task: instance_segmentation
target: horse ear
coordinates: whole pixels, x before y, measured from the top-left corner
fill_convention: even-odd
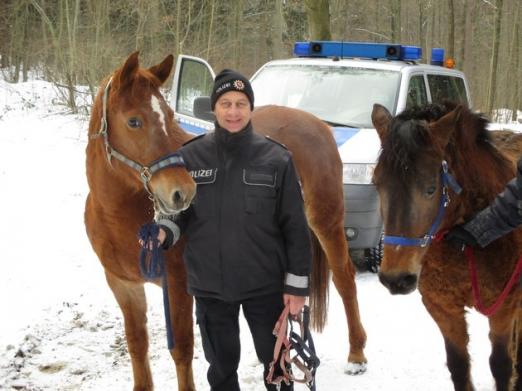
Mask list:
[[[371,116],[372,122],[381,140],[381,143],[384,143],[384,139],[385,139],[388,132],[389,125],[392,119],[392,116],[388,110],[383,106],[379,104],[374,104],[373,109]]]
[[[453,110],[439,119],[435,122],[429,124],[430,133],[434,139],[437,144],[443,149],[445,148],[449,141],[451,136],[454,132],[456,128],[455,126],[460,118],[462,108],[461,104]]]
[[[149,68],[149,71],[153,74],[160,80],[161,84],[163,84],[168,78],[171,72],[173,64],[173,59],[174,59],[173,55],[168,55],[160,64],[153,66]]]
[[[138,69],[139,65],[139,51],[136,51],[129,56],[117,74],[115,82],[117,88],[120,89],[129,83],[134,79],[134,76]]]

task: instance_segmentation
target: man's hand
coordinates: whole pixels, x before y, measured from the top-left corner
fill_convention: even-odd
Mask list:
[[[457,225],[451,229],[444,237],[445,240],[449,242],[455,247],[459,249],[463,250],[465,245],[469,246],[474,247],[478,246],[478,243],[474,236],[469,232],[461,225]]]
[[[306,297],[304,296],[297,296],[288,294],[284,294],[283,297],[285,306],[289,305],[290,314],[294,316],[295,316],[299,315],[306,301]]]
[[[158,247],[161,247],[166,238],[166,232],[160,227],[159,229],[157,238],[158,242]],[[152,242],[149,241],[149,242],[147,245],[148,250],[152,250]],[[139,239],[139,243],[141,247],[145,247],[144,246],[143,240]]]

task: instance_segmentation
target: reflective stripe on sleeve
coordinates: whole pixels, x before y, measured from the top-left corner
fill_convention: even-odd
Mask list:
[[[287,273],[285,279],[285,285],[290,286],[297,288],[308,288],[309,282],[309,277],[307,276],[300,276],[289,273]]]
[[[172,231],[173,237],[173,243],[176,243],[180,236],[180,230],[177,224],[175,223],[171,220],[166,218],[163,218],[158,221],[157,220],[157,224],[166,226],[168,228]]]

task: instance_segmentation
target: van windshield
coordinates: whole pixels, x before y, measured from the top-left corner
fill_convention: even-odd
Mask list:
[[[378,103],[384,106],[393,113],[395,109],[401,74],[397,71],[336,66],[287,64],[289,65],[273,65],[263,68],[251,82],[255,93],[255,106],[273,104],[297,108],[311,113],[330,124],[354,127],[373,127],[371,121],[371,115],[373,104]]]

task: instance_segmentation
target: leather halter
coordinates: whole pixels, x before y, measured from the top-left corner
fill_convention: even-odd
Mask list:
[[[112,81],[112,76],[108,82],[104,90],[102,101],[103,107],[100,128],[97,134],[93,135],[93,139],[103,135],[106,154],[108,162],[112,165],[111,158],[113,157],[139,173],[141,179],[150,199],[153,200],[154,196],[149,187],[149,183],[153,174],[167,167],[185,167],[184,161],[181,155],[177,152],[169,154],[156,160],[146,167],[129,158],[119,152],[111,146],[108,137],[107,105],[109,92]]]
[[[317,368],[320,364],[320,361],[316,354],[313,340],[309,329],[310,311],[308,306],[303,306],[302,316],[292,317],[289,313],[289,306],[287,305],[284,309],[274,327],[273,334],[277,337],[274,349],[273,361],[270,363],[266,381],[269,384],[275,384],[279,389],[283,381],[287,386],[294,382],[303,383],[312,391],[316,390],[315,376]],[[302,373],[302,377],[297,377],[292,369],[292,364]],[[300,330],[300,334],[294,331],[292,321],[297,322]],[[281,373],[277,376],[274,375],[277,369]],[[292,358],[291,351],[295,350],[295,354]]]
[[[428,232],[422,238],[412,238],[401,236],[396,236],[384,235],[383,240],[383,244],[419,247],[425,247],[431,243],[435,237],[438,228],[443,218],[446,208],[450,201],[450,198],[448,194],[448,186],[457,194],[461,193],[462,189],[453,176],[448,171],[448,163],[443,159],[442,164],[441,176],[442,194],[437,215]]]

